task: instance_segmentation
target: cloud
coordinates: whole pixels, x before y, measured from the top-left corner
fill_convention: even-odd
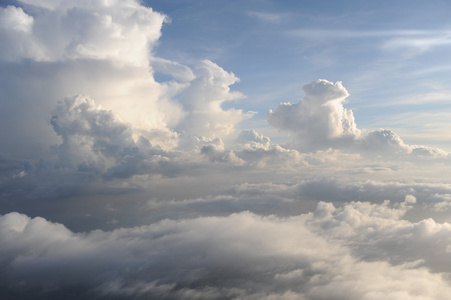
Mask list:
[[[206,217],[176,221],[167,220],[140,227],[82,233],[73,233],[60,224],[50,222],[41,218],[31,218],[15,212],[0,217],[1,238],[6,244],[2,249],[1,286],[11,295],[24,297],[31,293],[52,299],[69,290],[78,297],[141,297],[219,299],[227,298],[254,299],[290,298],[305,299],[329,298],[364,299],[392,298],[415,299],[445,299],[451,290],[444,273],[451,225],[427,220],[411,222],[400,219],[414,202],[412,196],[407,196],[406,201],[397,206],[390,206],[388,202],[381,204],[371,204],[367,202],[351,202],[338,209],[329,203],[321,202],[313,213],[284,218],[273,216],[264,217],[247,212],[221,217]]]
[[[224,144],[220,138],[216,138],[208,145],[202,147],[200,153],[208,157],[211,162],[220,162],[233,164],[240,165],[244,164],[245,162],[237,157],[233,151],[227,150],[224,149]]]
[[[445,158],[449,156],[449,153],[441,149],[437,148],[419,145],[413,145],[412,148],[412,155],[419,156],[428,157],[432,157]]]
[[[19,3],[22,7],[9,6],[0,10],[3,17],[0,29],[2,38],[0,58],[1,72],[0,103],[2,107],[0,114],[0,124],[5,130],[0,133],[0,137],[4,142],[0,147],[1,152],[14,154],[16,158],[31,159],[48,158],[48,148],[57,142],[57,138],[48,122],[51,110],[64,98],[82,94],[87,95],[108,110],[113,110],[120,121],[132,124],[134,128],[146,131],[156,130],[170,132],[169,126],[178,122],[182,115],[181,107],[170,99],[169,95],[181,88],[175,84],[163,85],[155,82],[149,60],[161,34],[161,26],[167,20],[166,16],[140,4],[132,0],[119,2],[74,2],[68,1],[52,2],[42,1],[38,2],[24,1]],[[154,140],[164,149],[175,148],[174,138]]]
[[[383,50],[405,50],[414,50],[416,55],[421,54],[433,48],[440,46],[447,46],[451,45],[451,39],[450,41],[451,32],[431,32],[424,37],[420,36],[414,37],[399,37],[393,38],[387,41],[383,46]]]
[[[8,6],[5,8],[0,8],[0,16],[2,17],[0,23],[0,28],[5,29],[10,29],[14,31],[24,32],[26,33],[30,33],[33,25],[34,19],[28,15],[20,8],[12,6]]]
[[[0,147],[1,153],[15,153],[17,158],[26,159],[48,158],[48,148],[59,141],[48,123],[49,113],[63,98],[81,94],[89,96],[105,109],[113,111],[118,120],[133,127],[133,134],[143,136],[155,145],[167,150],[188,145],[193,137],[224,138],[234,132],[236,124],[253,115],[238,109],[222,109],[224,102],[244,97],[241,93],[230,91],[229,86],[239,80],[235,75],[224,70],[212,62],[207,60],[200,62],[194,70],[181,64],[153,56],[152,52],[161,34],[161,28],[167,17],[133,0],[116,3],[35,2],[23,4],[24,8],[9,6],[0,10],[5,17],[0,25],[0,34],[5,33],[4,51],[0,55],[0,63],[5,71],[0,74],[2,85],[0,96],[2,108],[0,115],[1,125],[8,129],[0,133],[0,138],[5,141]],[[158,83],[153,77],[156,72],[172,76],[167,82]],[[36,110],[27,108],[38,106]]]
[[[344,88],[341,82],[333,83],[323,79],[319,79],[304,86],[305,97],[298,103],[281,103],[275,111],[270,110],[268,114],[268,123],[276,129],[289,132],[293,137],[293,144],[295,148],[305,151],[325,150],[329,148],[340,149],[347,151],[367,153],[382,153],[391,155],[398,154],[412,154],[418,157],[419,154],[431,157],[447,157],[446,151],[429,147],[408,145],[393,131],[386,129],[381,129],[367,132],[363,132],[358,128],[352,111],[344,107],[345,100],[349,95],[348,91]]]
[[[21,56],[35,56],[32,52],[33,44],[28,38],[32,31],[34,22],[34,18],[25,13],[22,8],[11,6],[7,6],[6,8],[0,7],[0,38],[4,41],[0,47],[1,52],[0,56],[0,60],[16,60],[21,58]]]
[[[371,131],[360,141],[360,145],[367,151],[381,152],[398,153],[407,153],[410,151],[410,147],[404,144],[402,140],[397,134],[390,130],[385,130],[381,129],[379,130]]]
[[[322,149],[326,149],[330,147],[343,147],[353,142],[360,136],[360,132],[357,128],[352,111],[348,110],[343,107],[343,103],[345,99],[349,94],[340,82],[334,83],[321,79],[304,86],[305,98],[300,102],[296,104],[288,103],[283,103],[274,111],[270,110],[268,114],[268,120],[269,124],[279,130],[291,132],[295,139],[295,144],[299,147],[308,151]]]
[[[142,6],[136,1],[129,0],[127,1],[111,3],[107,2],[83,2],[75,3],[68,1],[62,1],[58,3],[21,1],[34,7],[46,9],[45,13],[37,13],[33,16],[26,14],[22,9],[9,6],[5,9],[2,8],[2,14],[6,17],[2,22],[3,28],[23,31],[26,35],[15,37],[9,36],[8,39],[21,39],[14,43],[6,43],[5,47],[9,47],[14,54],[14,49],[20,49],[14,58],[7,56],[10,51],[2,52],[0,59],[12,60],[30,59],[41,61],[55,61],[79,59],[107,59],[126,64],[140,65],[147,62],[149,54],[147,50],[154,45],[161,35],[160,28],[166,20],[166,15],[155,12],[150,8]],[[23,48],[27,45],[28,49]]]
[[[170,75],[179,80],[183,82],[194,80],[195,76],[191,69],[179,63],[157,57],[153,57],[150,59],[152,68],[155,72],[159,72],[165,74]]]
[[[289,30],[286,34],[291,37],[327,42],[333,40],[369,39],[379,41],[381,50],[388,51],[392,51],[401,50],[403,55],[416,56],[424,53],[440,46],[449,46],[451,42],[449,38],[451,34],[450,30],[330,30],[308,28],[306,29]]]
[[[174,155],[152,146],[151,142],[142,136],[134,135],[133,128],[117,120],[112,113],[96,106],[93,100],[82,96],[68,98],[61,102],[53,112],[51,123],[56,133],[62,137],[62,143],[55,148],[58,158],[57,164],[61,167],[68,167],[76,170],[93,172],[111,179],[115,177],[126,178],[139,174],[145,174],[160,171],[160,163],[169,160],[169,156]],[[166,135],[166,139],[171,137],[165,132],[161,132],[160,135]]]
[[[178,161],[179,153],[164,150],[160,147],[154,145],[144,136],[134,131],[134,127],[120,121],[113,113],[102,108],[87,96],[78,96],[67,98],[60,102],[52,112],[52,116],[50,122],[55,132],[61,139],[60,143],[53,145],[52,150],[53,156],[35,162],[31,160],[22,162],[22,166],[13,171],[1,182],[0,191],[5,199],[9,201],[20,195],[27,194],[18,203],[32,199],[38,203],[46,199],[65,198],[92,192],[102,194],[111,193],[111,188],[121,190],[134,189],[129,185],[124,186],[122,181],[140,175],[159,176],[174,176],[180,173],[183,166],[190,163]],[[149,136],[160,137],[167,140],[174,138],[169,131],[155,131],[143,133]]]
[[[259,148],[268,149],[271,143],[270,139],[267,137],[263,135],[252,129],[248,130],[242,130],[236,139],[237,143],[249,148]]]
[[[255,18],[261,21],[272,24],[277,23],[275,24],[280,23],[290,17],[292,17],[288,14],[277,13],[273,13],[254,11],[249,11],[248,10],[247,15],[253,18]]]
[[[241,110],[232,108],[225,110],[220,106],[227,101],[232,101],[245,97],[240,92],[230,91],[230,86],[239,80],[234,74],[226,71],[211,61],[205,60],[198,64],[194,70],[195,79],[191,81],[189,86],[181,92],[178,98],[181,103],[186,114],[181,122],[176,126],[175,130],[193,136],[203,136],[209,138],[222,138],[232,133],[236,124],[252,116],[252,113],[245,113]]]

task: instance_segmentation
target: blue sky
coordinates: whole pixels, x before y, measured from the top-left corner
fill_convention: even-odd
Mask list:
[[[163,26],[160,44],[156,50],[157,55],[189,65],[201,59],[209,59],[237,75],[242,80],[231,87],[247,95],[245,100],[228,105],[258,112],[252,121],[263,126],[267,111],[282,102],[298,102],[303,96],[301,86],[319,78],[342,82],[351,94],[347,107],[354,111],[357,124],[365,129],[389,128],[397,131],[406,141],[416,144],[427,143],[451,150],[451,137],[448,132],[448,124],[451,95],[448,85],[451,68],[449,53],[451,28],[448,14],[451,4],[445,1],[222,1],[147,1],[153,8],[168,15],[172,21]],[[242,126],[253,126],[245,122]]]

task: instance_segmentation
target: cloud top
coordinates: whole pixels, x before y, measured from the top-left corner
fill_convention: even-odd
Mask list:
[[[274,111],[270,110],[268,117],[269,124],[279,130],[287,131],[293,134],[295,143],[300,149],[309,150],[327,149],[331,147],[337,147],[341,148],[353,142],[360,136],[360,132],[357,128],[352,111],[343,107],[344,100],[349,96],[348,91],[344,88],[341,82],[333,83],[324,79],[320,79],[305,86],[304,85],[305,98],[300,102],[295,104],[289,103],[283,103]]]
[[[111,59],[121,63],[136,65],[146,64],[150,54],[148,49],[155,45],[161,34],[161,26],[167,20],[166,16],[141,5],[137,1],[131,0],[124,1],[103,1],[99,2],[85,1],[77,1],[77,3],[70,1],[48,2],[22,1],[26,4],[48,10],[44,13],[28,14],[21,9],[10,6],[0,9],[2,19],[0,26],[5,41],[2,45],[3,50],[0,56],[0,60],[13,61],[24,59],[31,59],[39,61],[57,61],[77,59]],[[21,34],[9,35],[8,30],[21,31]]]

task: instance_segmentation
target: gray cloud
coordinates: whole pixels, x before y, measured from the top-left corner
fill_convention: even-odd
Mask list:
[[[450,291],[445,279],[443,263],[448,255],[450,224],[440,224],[430,220],[413,223],[400,219],[415,201],[415,197],[407,196],[406,201],[397,206],[364,202],[353,202],[336,209],[332,204],[321,202],[313,213],[286,218],[273,216],[263,217],[245,212],[224,217],[208,217],[177,221],[166,220],[148,226],[75,234],[60,224],[52,223],[40,218],[31,219],[24,215],[13,213],[1,217],[1,237],[6,246],[2,248],[2,286],[12,295],[26,296],[29,290],[49,298],[70,290],[73,285],[81,287],[73,293],[78,297],[138,297],[183,298],[188,296],[200,299],[248,299],[273,297],[307,299],[328,298],[345,299],[375,299],[379,297],[413,299],[445,299]]]

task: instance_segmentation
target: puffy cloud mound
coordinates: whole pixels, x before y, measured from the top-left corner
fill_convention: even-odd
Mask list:
[[[87,97],[79,96],[71,98],[67,98],[59,104],[53,112],[51,123],[56,133],[63,138],[62,144],[58,146],[58,154],[63,165],[77,165],[82,163],[93,168],[107,168],[112,165],[119,156],[126,152],[132,152],[136,146],[132,136],[132,130],[124,124],[117,121],[112,113],[96,106],[93,100]]]
[[[134,0],[120,1],[21,1],[14,6],[0,7],[0,36],[4,42],[0,46],[0,65],[4,72],[0,72],[0,127],[7,128],[0,133],[0,139],[7,142],[0,144],[0,152],[11,153],[14,158],[29,159],[48,158],[48,148],[58,140],[48,124],[48,114],[61,99],[80,94],[87,95],[107,110],[113,111],[118,121],[131,125],[134,135],[138,134],[166,150],[190,146],[190,140],[196,137],[211,139],[225,137],[234,132],[236,124],[253,115],[238,109],[222,109],[223,102],[236,100],[243,97],[242,93],[230,91],[230,86],[239,80],[234,74],[207,60],[201,62],[193,69],[178,63],[153,56],[153,51],[161,34],[161,27],[169,18]],[[154,74],[159,72],[170,75],[172,79],[162,83],[155,81]]]
[[[91,171],[110,178],[118,177],[126,178],[139,174],[145,174],[155,172],[159,173],[159,162],[167,160],[169,154],[152,145],[144,136],[137,136],[135,141],[132,128],[116,119],[112,113],[99,107],[89,98],[81,96],[68,98],[61,102],[53,112],[51,123],[56,133],[62,137],[62,143],[55,148],[58,155],[58,166],[74,168],[80,171]]]
[[[371,131],[359,141],[359,146],[367,151],[378,152],[401,153],[409,153],[412,148],[405,144],[402,140],[397,134],[390,130],[385,130],[381,129],[379,130]]]
[[[254,130],[250,129],[252,130],[242,130],[236,139],[237,143],[249,148],[260,148],[267,149],[270,147],[271,143],[270,139]]]
[[[391,130],[381,129],[363,133],[357,127],[352,110],[345,109],[344,104],[349,94],[340,82],[333,83],[324,79],[320,79],[303,86],[305,97],[298,103],[281,103],[275,111],[270,110],[268,114],[268,123],[276,129],[292,133],[294,147],[306,151],[314,151],[332,148],[368,153],[397,154],[412,154],[416,156],[433,157],[447,157],[447,153],[440,149],[422,146],[414,146],[406,145],[400,137]]]
[[[449,274],[448,258],[451,241],[451,225],[447,223],[440,224],[431,219],[414,223],[403,220],[402,216],[416,200],[408,195],[402,204],[390,206],[388,200],[382,204],[371,204],[367,202],[351,202],[338,209],[329,203],[321,202],[313,213],[286,218],[272,216],[264,217],[247,212],[221,217],[206,217],[176,221],[166,220],[146,226],[85,233],[73,233],[61,225],[38,217],[32,219],[23,214],[11,213],[0,217],[0,237],[2,241],[0,271],[0,285],[8,295],[26,297],[31,295],[54,299],[68,293],[78,297],[111,298],[117,297],[134,298],[145,297],[167,299],[348,299],[447,299],[451,291],[450,283],[446,278]]]
[[[156,129],[170,133],[169,125],[177,122],[181,115],[181,107],[169,99],[170,90],[177,90],[178,86],[161,85],[154,81],[150,60],[153,50],[161,34],[161,28],[167,17],[134,0],[119,1],[17,1],[16,6],[0,7],[0,66],[3,71],[0,74],[0,126],[5,129],[0,132],[0,139],[4,141],[0,147],[0,152],[9,153],[16,157],[37,159],[48,156],[48,147],[56,142],[56,138],[48,122],[49,114],[58,102],[66,97],[79,94],[89,95],[105,108],[113,111],[120,120],[143,130],[152,130]],[[161,147],[173,148],[177,143],[167,136],[159,139]]]
[[[132,0],[121,1],[20,1],[46,11],[42,13],[29,7],[31,12],[27,14],[23,9],[10,6],[0,9],[1,20],[0,25],[0,35],[4,38],[1,47],[0,60],[17,61],[23,59],[31,59],[39,61],[58,61],[72,59],[108,59],[127,64],[139,65],[147,62],[149,55],[149,45],[155,45],[161,34],[161,25],[168,19],[165,15],[155,12],[150,8],[142,6],[138,1]],[[10,30],[17,31],[13,36]]]
[[[176,131],[185,133],[191,136],[201,136],[209,138],[222,138],[232,133],[235,129],[235,125],[241,121],[252,116],[252,113],[245,113],[241,110],[232,108],[225,110],[220,106],[225,102],[239,99],[244,97],[241,93],[230,91],[230,86],[239,80],[234,74],[226,71],[211,61],[205,60],[198,64],[194,71],[195,79],[191,81],[188,87],[181,92],[178,98],[181,103],[186,114],[184,118],[176,127]]]
[[[291,132],[294,137],[295,144],[302,149],[309,150],[327,149],[331,147],[344,147],[349,144],[354,142],[359,136],[360,132],[357,128],[352,111],[345,109],[342,105],[349,94],[343,86],[341,82],[334,83],[321,79],[307,85],[303,88],[305,95],[304,99],[300,102],[295,104],[289,103],[283,103],[274,111],[270,110],[268,117],[269,124],[277,129]]]

